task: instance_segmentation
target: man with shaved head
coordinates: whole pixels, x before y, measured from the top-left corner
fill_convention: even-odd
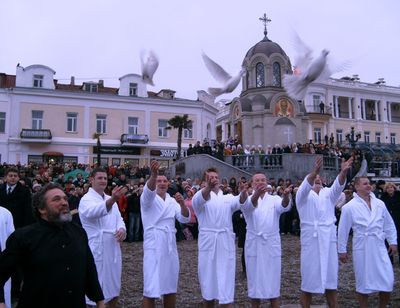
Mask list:
[[[356,284],[356,291],[360,308],[368,308],[368,298],[369,294],[379,292],[379,307],[387,307],[394,284],[394,278],[393,267],[390,261],[385,245],[385,238],[388,242],[389,246],[388,250],[390,255],[396,254],[397,249],[397,234],[395,225],[391,216],[386,207],[384,202],[375,197],[371,187],[370,180],[366,177],[357,177],[355,181],[355,186],[356,192],[353,199],[343,206],[338,231],[338,243],[339,259],[344,263],[348,262],[347,249],[347,244],[350,228],[353,230],[353,261]]]
[[[329,307],[337,307],[338,258],[337,249],[335,206],[345,186],[347,172],[351,166],[353,161],[352,157],[341,164],[341,170],[331,187],[327,188],[322,186],[322,181],[320,173],[323,162],[323,157],[319,155],[316,160],[314,168],[311,173],[306,176],[299,188],[296,195],[296,204],[300,218],[301,228],[301,307],[310,307],[313,293],[325,293]]]
[[[155,307],[155,299],[163,296],[164,304],[164,308],[175,307],[179,270],[179,262],[175,235],[176,231],[175,226],[175,218],[182,223],[189,223],[190,219],[189,211],[185,205],[183,197],[180,193],[176,193],[173,198],[167,193],[169,182],[166,176],[159,174],[159,164],[155,159],[150,163],[151,174],[145,186],[141,198],[141,211],[144,233],[144,239],[143,248],[144,252],[143,265],[144,284],[143,289],[143,308],[150,308]]]
[[[255,173],[252,178],[252,187],[254,191],[241,208],[247,224],[247,229],[245,245],[245,252],[246,268],[248,288],[248,295],[251,300],[251,304],[252,308],[259,307],[262,299],[269,299],[272,308],[278,308],[279,304],[281,277],[281,241],[279,231],[279,219],[281,214],[290,210],[290,198],[291,186],[284,189],[283,198],[277,195],[269,195],[268,190],[267,179],[264,173]]]

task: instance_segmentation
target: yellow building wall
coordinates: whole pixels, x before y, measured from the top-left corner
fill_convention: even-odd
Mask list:
[[[79,138],[83,137],[83,133],[84,125],[83,127],[84,115],[84,107],[76,106],[54,105],[45,104],[41,104],[21,103],[20,122],[21,129],[32,129],[32,110],[36,110],[43,111],[43,118],[42,129],[50,129],[53,137],[55,136],[60,137],[70,137]],[[77,132],[75,133],[67,132],[67,113],[77,113]]]

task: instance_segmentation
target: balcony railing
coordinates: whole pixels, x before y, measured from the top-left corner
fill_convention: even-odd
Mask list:
[[[20,134],[20,138],[24,140],[32,140],[39,141],[50,142],[52,139],[52,135],[50,130],[48,129],[22,129],[22,130]]]
[[[143,135],[137,134],[122,134],[121,137],[120,142],[121,140],[121,145],[140,144],[147,144],[149,140],[148,135],[141,134]]]

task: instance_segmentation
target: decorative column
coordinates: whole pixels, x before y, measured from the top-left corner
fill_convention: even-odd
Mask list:
[[[376,100],[374,101],[375,113],[375,119],[376,117],[375,121],[378,121],[379,117],[378,111],[379,113],[378,102],[380,102]]]
[[[350,119],[354,118],[352,116],[352,98],[350,97],[348,97],[348,106],[349,114],[348,118]]]
[[[338,102],[337,96],[333,96],[333,100],[335,108],[335,118],[338,118],[339,117]]]
[[[385,100],[380,100],[379,102],[379,106],[380,118],[382,122],[386,123],[388,122],[387,111],[386,106],[384,105],[388,105],[383,103],[384,101]]]
[[[354,101],[353,99],[354,103],[354,107],[355,113],[354,112],[355,119],[359,120],[362,119],[361,110],[361,100],[359,96],[360,95],[356,95]]]

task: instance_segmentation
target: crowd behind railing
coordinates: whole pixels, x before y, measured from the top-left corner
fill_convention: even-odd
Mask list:
[[[201,154],[207,154],[239,168],[244,169],[252,169],[256,168],[271,169],[279,169],[283,168],[282,161],[283,163],[282,155],[290,153],[315,154],[319,154],[324,156],[324,170],[338,170],[340,166],[337,160],[342,158],[347,159],[352,155],[354,158],[354,169],[359,171],[364,157],[368,167],[367,172],[376,174],[376,176],[396,177],[400,175],[400,153],[395,153],[385,154],[381,152],[374,154],[370,151],[356,149],[338,144],[334,143],[332,138],[325,138],[325,142],[314,143],[311,139],[308,143],[279,144],[263,146],[264,145],[248,145],[242,146],[238,139],[229,138],[226,142],[204,140],[203,144],[198,140],[195,145],[189,144],[189,148],[186,151],[186,156]]]

